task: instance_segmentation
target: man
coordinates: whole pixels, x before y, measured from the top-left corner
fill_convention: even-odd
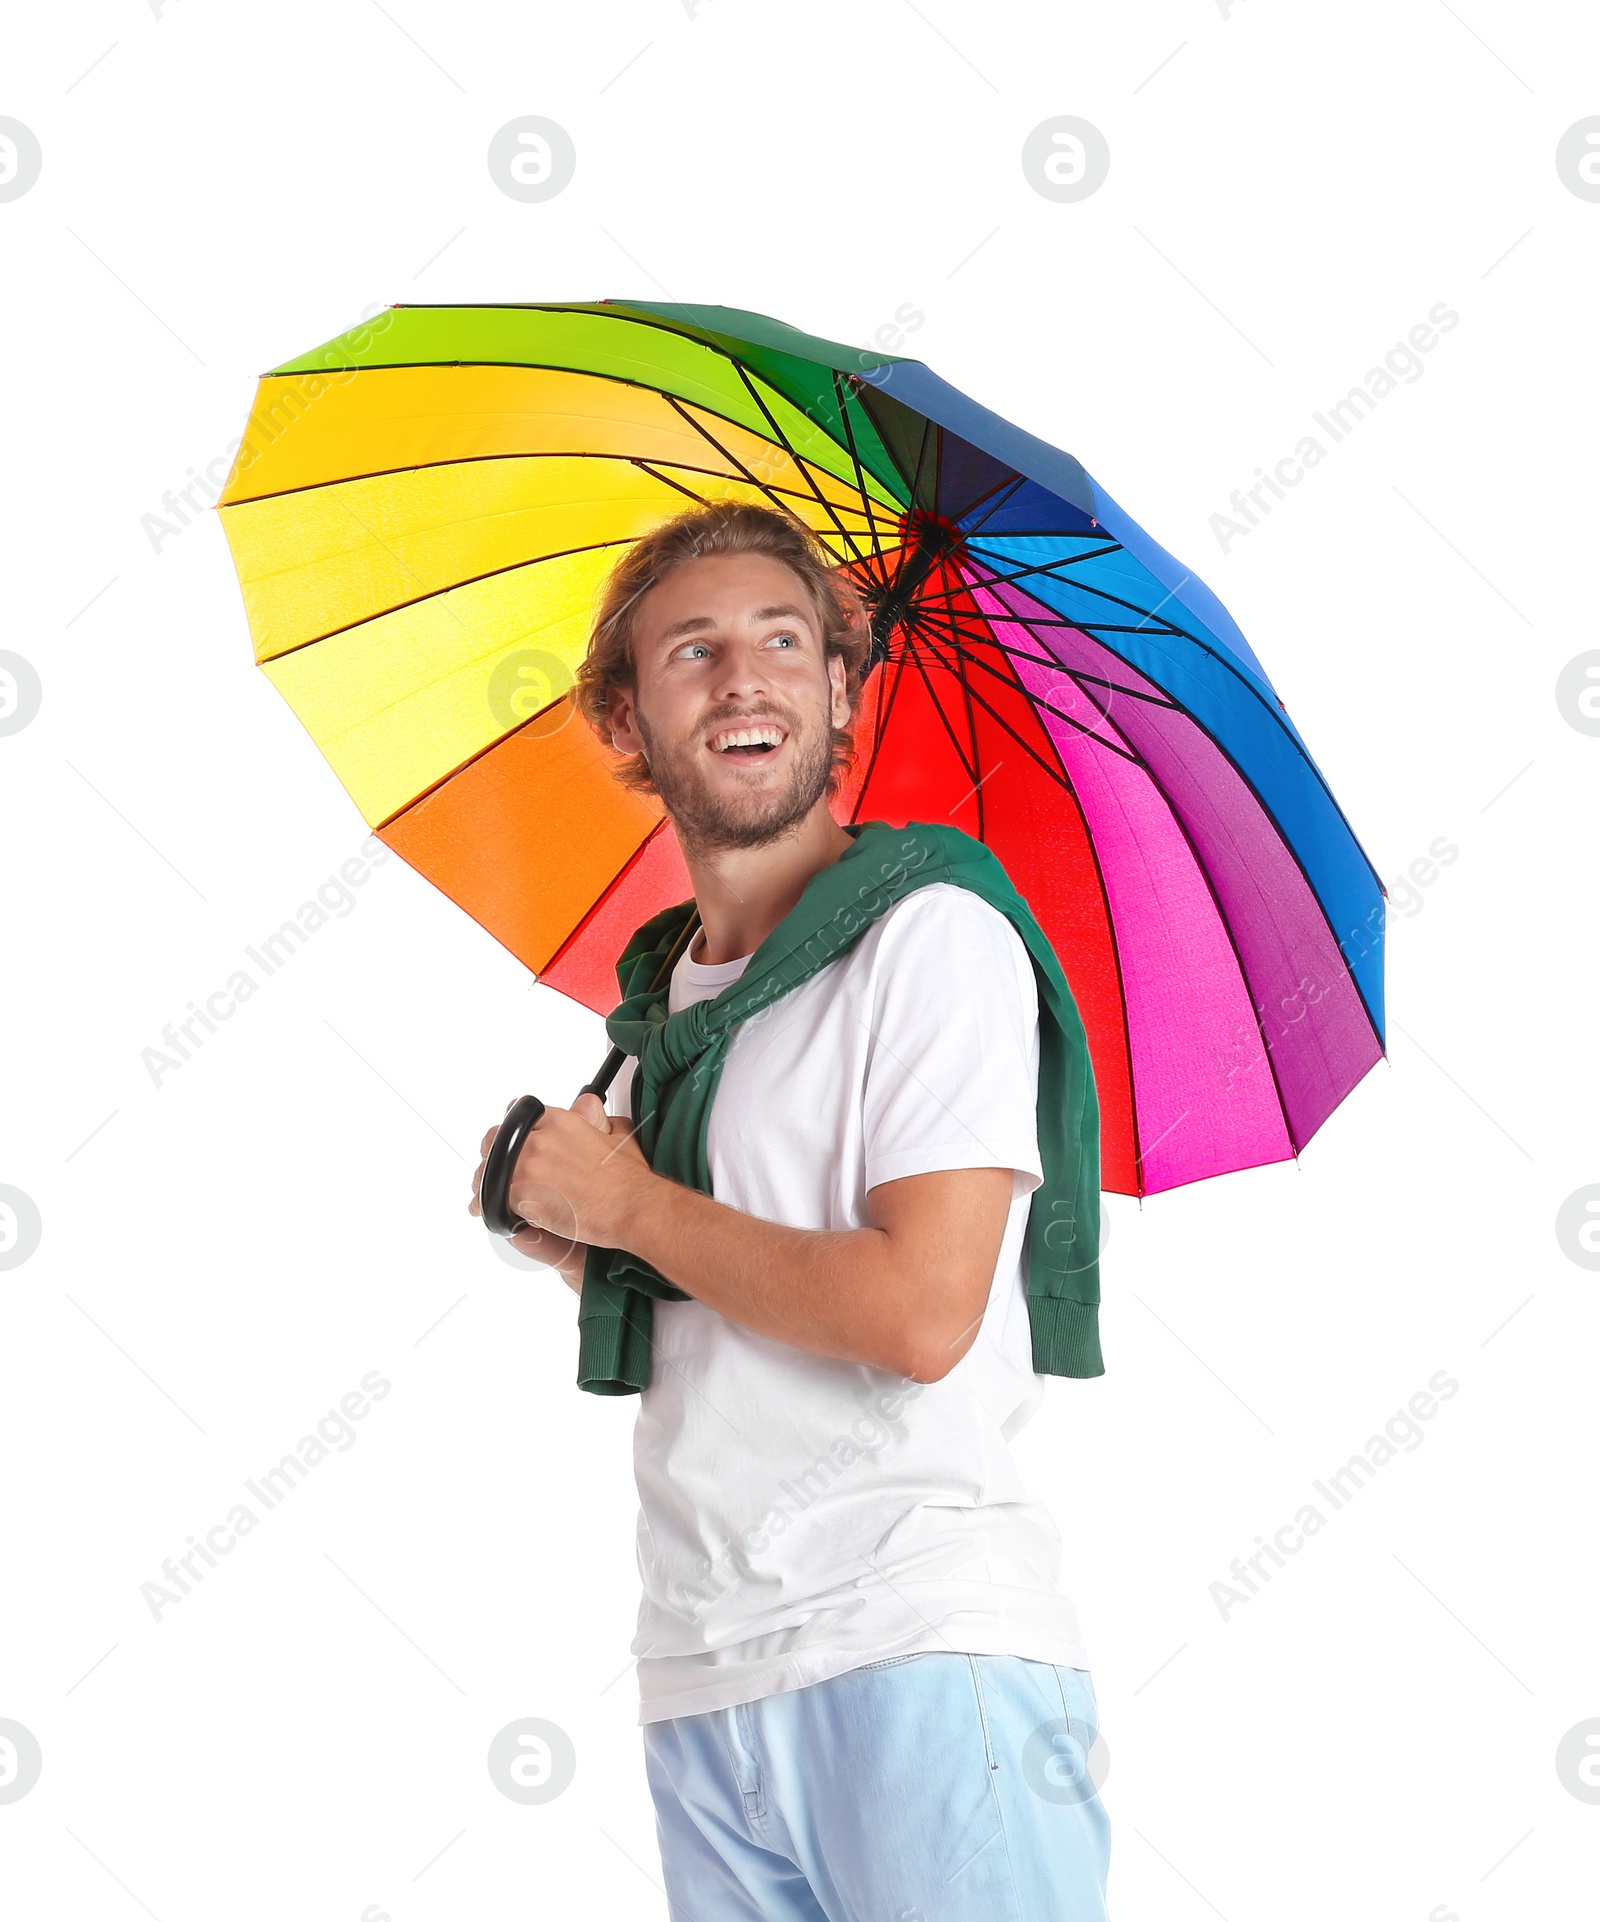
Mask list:
[[[672,1915],[681,1922],[1101,1922],[1108,1854],[1107,1822],[1087,1761],[1099,1715],[1072,1607],[1055,1589],[1062,1544],[1052,1519],[1021,1487],[1007,1444],[1039,1404],[1022,1259],[1032,1194],[1043,1180],[1036,1115],[1040,1024],[1033,964],[1007,915],[963,887],[934,882],[906,893],[833,959],[733,1031],[706,1127],[712,1194],[654,1173],[632,1134],[630,1084],[543,1115],[511,1180],[511,1209],[532,1224],[513,1243],[582,1287],[588,1248],[628,1250],[683,1293],[655,1301],[635,1441],[642,1602],[636,1639],[645,1747]],[[579,681],[581,708],[619,755],[618,779],[659,794],[682,846],[702,926],[672,971],[668,1011],[723,994],[808,888],[855,845],[828,807],[849,760],[870,629],[817,539],[795,519],[757,506],[725,504],[691,511],[634,544],[611,577]]]

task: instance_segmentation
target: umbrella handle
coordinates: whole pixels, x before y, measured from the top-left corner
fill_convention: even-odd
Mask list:
[[[616,1075],[627,1058],[623,1050],[614,1046],[610,1050],[596,1075],[580,1090],[580,1094],[593,1093],[603,1099]]]
[[[529,1225],[513,1214],[509,1205],[509,1184],[527,1135],[545,1113],[545,1104],[533,1095],[524,1095],[511,1105],[498,1129],[487,1158],[480,1190],[480,1210],[485,1226],[494,1235],[509,1238]],[[623,1050],[613,1047],[596,1075],[579,1091],[603,1098],[626,1058]]]
[[[525,1095],[512,1104],[499,1127],[486,1159],[479,1197],[481,1216],[490,1234],[510,1238],[528,1225],[511,1211],[509,1204],[509,1185],[520,1153],[529,1133],[545,1112],[545,1105],[537,1096]]]

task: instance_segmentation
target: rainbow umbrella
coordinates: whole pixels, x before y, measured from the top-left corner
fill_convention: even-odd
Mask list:
[[[860,352],[730,308],[610,302],[395,309],[264,376],[220,506],[260,664],[300,718],[375,832],[551,986],[603,1014],[616,1003],[614,960],[639,923],[692,890],[660,803],[620,788],[570,693],[601,581],[627,543],[692,502],[735,499],[781,506],[810,524],[869,596],[874,637],[858,727],[859,766],[835,805],[841,819],[951,822],[983,840],[1000,858],[1054,945],[1085,1023],[1100,1101],[1104,1188],[1143,1194],[1293,1156],[1383,1053],[1382,887],[1258,660],[1219,601],[1142,530],[1076,460],[986,411],[915,360]]]

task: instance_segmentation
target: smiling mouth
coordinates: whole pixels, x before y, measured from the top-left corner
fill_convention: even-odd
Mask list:
[[[787,737],[787,730],[776,722],[755,722],[724,727],[713,732],[707,739],[706,745],[709,750],[723,758],[748,764],[763,765],[775,759]]]

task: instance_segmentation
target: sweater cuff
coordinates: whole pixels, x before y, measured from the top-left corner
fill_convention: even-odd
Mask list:
[[[1034,1371],[1039,1374],[1078,1378],[1096,1377],[1105,1373],[1098,1332],[1098,1305],[1050,1295],[1030,1295],[1028,1300],[1031,1328]]]
[[[580,1314],[577,1385],[584,1391],[601,1395],[626,1395],[640,1392],[648,1384],[650,1371],[650,1301],[636,1296],[630,1306],[633,1312]]]

